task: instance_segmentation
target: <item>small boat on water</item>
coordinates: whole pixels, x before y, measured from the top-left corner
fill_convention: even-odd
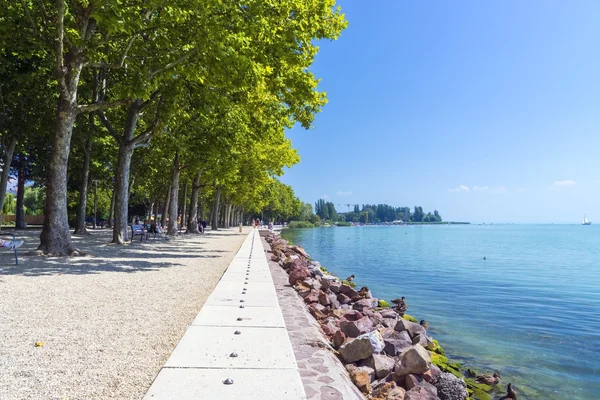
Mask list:
[[[584,218],[581,224],[584,225],[590,225],[593,223],[587,219],[587,214],[584,214]]]

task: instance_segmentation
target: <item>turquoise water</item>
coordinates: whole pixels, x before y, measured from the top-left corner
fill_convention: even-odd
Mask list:
[[[432,336],[439,340],[451,358],[479,369],[500,371],[504,383],[512,382],[519,394],[519,399],[553,399],[586,400],[600,398],[600,226],[553,225],[454,226],[393,226],[351,227],[285,230],[283,236],[304,247],[314,260],[318,260],[330,271],[343,278],[354,272],[358,286],[368,285],[375,297],[389,299],[406,296],[410,314],[419,319],[428,319]]]

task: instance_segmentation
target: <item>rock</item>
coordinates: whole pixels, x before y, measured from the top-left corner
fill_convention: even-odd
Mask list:
[[[350,376],[355,385],[365,394],[370,394],[371,392],[370,380],[369,376],[367,372],[359,369],[355,368],[350,371]]]
[[[364,317],[356,321],[342,321],[340,324],[340,328],[344,333],[347,337],[351,337],[355,338],[361,335],[373,330],[373,325],[371,321],[368,317]]]
[[[385,399],[390,392],[397,387],[396,382],[392,381],[376,381],[371,383],[373,395],[379,398]]]
[[[329,323],[323,323],[325,324],[321,324],[321,328],[325,334],[326,335],[329,337],[333,337],[336,332],[340,331],[338,327]]]
[[[380,311],[380,313],[383,318],[387,318],[396,320],[398,319],[398,315],[395,311],[391,310],[382,310],[384,311]]]
[[[353,304],[353,309],[360,311],[362,311],[365,309],[369,309],[371,306],[371,301],[368,299],[363,299],[358,301]]]
[[[313,289],[304,299],[305,303],[309,304],[311,303],[315,303],[319,301],[319,292]]]
[[[323,272],[321,271],[319,267],[316,267],[310,264],[308,266],[309,271],[310,269],[311,274],[317,278],[319,278],[323,276]],[[320,284],[320,279],[319,282]]]
[[[359,293],[353,288],[347,285],[342,284],[339,288],[339,293],[345,294],[347,296],[352,299],[353,298],[359,296]]]
[[[306,259],[310,257],[309,256],[302,247],[296,246],[290,246],[290,249],[297,253]]]
[[[422,382],[422,383],[415,387],[405,393],[404,400],[437,400],[439,399],[437,395],[437,389],[432,385],[426,382]]]
[[[340,319],[342,319],[348,321],[357,321],[363,318],[364,316],[361,312],[354,310],[339,310],[339,312],[335,312],[333,313],[338,313]]]
[[[316,290],[321,290],[321,285],[320,281],[314,278],[305,278],[303,282],[309,287]]]
[[[298,267],[293,269],[290,273],[289,278],[289,284],[293,286],[294,284],[295,286],[298,281],[302,281],[306,278],[310,277],[310,272],[306,267],[302,266],[303,267]]]
[[[397,387],[393,389],[392,389],[385,398],[384,400],[404,400],[405,398],[405,389],[401,387]]]
[[[322,266],[320,262],[315,260],[311,260],[310,262],[309,260],[309,265],[314,267],[321,268]]]
[[[422,374],[423,380],[424,380],[430,384],[433,379],[431,369]],[[433,367],[433,364],[432,365]]]
[[[415,337],[418,333],[419,334],[424,337],[426,337],[426,330],[420,325],[403,319],[399,319],[394,329],[399,332],[406,331],[408,332],[411,338]]]
[[[329,290],[333,293],[338,294],[342,285],[340,282],[332,280],[329,285]]]
[[[309,311],[313,317],[319,321],[324,319],[328,316],[325,314],[320,310],[316,307],[316,304],[311,304],[308,306],[309,310]]]
[[[371,382],[375,380],[375,373],[374,369],[369,366],[363,365],[357,368],[359,370],[367,372],[367,373],[369,377],[369,382]]]
[[[394,328],[396,324],[397,321],[393,319],[387,318],[383,318],[381,322],[382,325],[387,328]]]
[[[442,373],[432,380],[431,384],[436,387],[438,397],[442,400],[466,400],[467,396],[466,383],[462,380],[450,373]]]
[[[349,304],[351,301],[351,299],[347,296],[344,294],[341,293],[337,295],[337,300],[342,304]]]
[[[435,378],[441,374],[442,372],[440,368],[434,364],[432,364],[429,373],[431,374],[432,378]]]
[[[403,351],[412,345],[410,338],[407,331],[400,332],[392,331],[395,333],[391,335],[384,335],[384,340],[385,346],[384,350],[387,355],[392,356],[396,356],[400,355]]]
[[[374,370],[377,378],[381,379],[387,376],[393,372],[395,365],[396,361],[392,358],[382,354],[373,354],[369,361],[370,361],[370,365]]]
[[[324,306],[329,306],[331,303],[331,301],[329,297],[326,293],[321,293],[320,295],[319,293],[318,299],[319,303]]]
[[[405,376],[405,383],[404,387],[408,390],[410,390],[415,387],[419,385],[422,380],[416,376],[412,374],[409,374]]]
[[[324,276],[321,276],[320,278],[321,288],[323,291],[327,291],[329,288],[331,281]]]
[[[283,268],[287,270],[292,270],[298,268],[306,268],[308,272],[308,268],[303,265],[302,261],[297,258],[286,258],[283,263]]]
[[[375,353],[379,352],[383,345],[383,340],[377,330],[366,334],[361,335],[353,340],[348,341],[339,347],[339,353],[340,355],[346,363],[350,363],[366,359]]]
[[[332,338],[332,342],[333,346],[337,349],[343,345],[346,339],[346,337],[344,333],[340,330],[339,330],[334,333],[334,334]]]
[[[298,281],[296,288],[297,291],[300,296],[304,298],[305,297],[309,294],[310,294],[311,288],[305,284],[301,281]]]
[[[338,300],[336,295],[332,293],[328,293],[327,296],[329,297],[330,305],[332,309],[335,309],[339,308],[340,304]]]
[[[412,374],[421,374],[429,370],[431,366],[431,359],[429,354],[426,349],[419,345],[414,345],[404,350],[400,355],[395,367],[395,371],[396,375],[401,376]]]

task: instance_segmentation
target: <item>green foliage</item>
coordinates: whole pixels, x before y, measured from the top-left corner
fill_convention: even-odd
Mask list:
[[[337,223],[336,221],[336,226],[343,227],[352,226],[352,223],[351,222],[339,221]]]
[[[364,224],[371,223],[382,223],[398,221],[402,221],[408,223],[412,222],[427,223],[439,223],[443,221],[437,210],[426,215],[423,212],[422,207],[415,207],[415,211],[412,214],[410,207],[396,207],[386,204],[375,204],[371,205],[367,204],[360,208],[356,204],[353,211],[346,214],[345,219],[348,222],[359,222]]]
[[[354,288],[355,287],[358,285],[356,283],[352,281],[353,282],[349,282],[345,280],[343,280],[342,283],[343,284]]]
[[[288,227],[291,228],[313,228],[316,226],[315,225],[307,221],[292,221],[288,223]]]

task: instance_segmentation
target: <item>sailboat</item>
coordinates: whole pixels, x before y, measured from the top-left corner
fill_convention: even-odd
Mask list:
[[[591,225],[592,222],[587,219],[587,214],[584,214],[584,218],[581,224],[584,225]]]

